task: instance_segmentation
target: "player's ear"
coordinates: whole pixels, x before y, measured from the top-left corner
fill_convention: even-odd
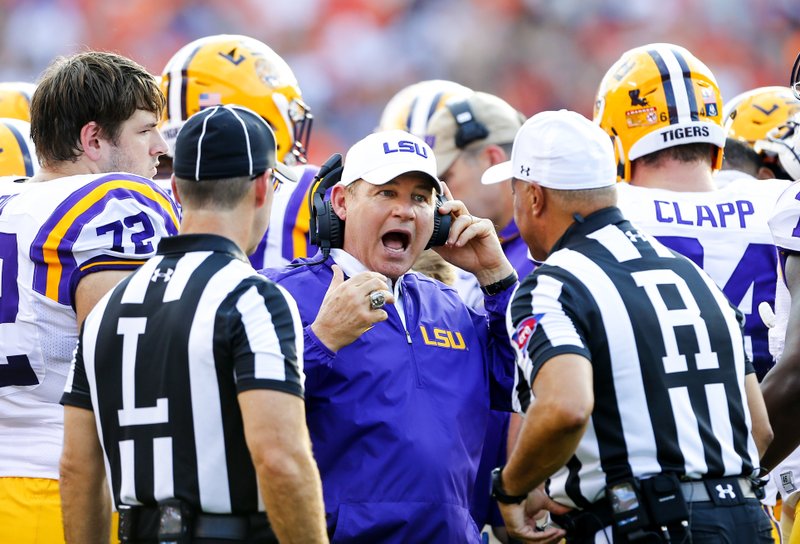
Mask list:
[[[99,125],[94,121],[90,121],[83,126],[79,134],[79,140],[80,147],[84,154],[92,161],[99,161],[102,155],[102,131]]]

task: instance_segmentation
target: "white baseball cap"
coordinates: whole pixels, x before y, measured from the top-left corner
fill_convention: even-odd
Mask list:
[[[434,154],[429,145],[419,138],[403,130],[389,130],[371,134],[353,145],[346,154],[340,185],[347,186],[360,179],[375,185],[382,185],[403,174],[417,171],[429,178],[438,192],[443,193],[442,184],[437,177],[437,168]]]
[[[575,190],[599,188],[614,185],[616,181],[616,166],[612,142],[607,134],[601,128],[578,113],[562,109],[558,111],[546,111],[535,115],[525,122],[515,137],[510,160],[488,168],[482,177],[482,184],[498,183],[513,178],[537,183],[544,187],[560,190]]]

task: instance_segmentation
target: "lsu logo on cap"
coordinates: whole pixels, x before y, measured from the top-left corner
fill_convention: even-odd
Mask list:
[[[414,142],[406,140],[397,141],[397,147],[390,147],[390,142],[383,142],[383,150],[384,154],[396,153],[398,152],[409,153],[413,153],[423,158],[428,158],[428,154],[425,148]]]
[[[526,347],[530,340],[544,314],[540,313],[541,314],[535,314],[524,319],[520,322],[512,336],[512,340],[517,346],[520,351],[525,351]]]

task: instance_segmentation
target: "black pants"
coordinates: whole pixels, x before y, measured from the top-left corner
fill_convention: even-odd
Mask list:
[[[690,511],[689,526],[691,534],[691,541],[676,530],[670,535],[672,544],[753,544],[772,544],[772,524],[757,499],[747,499],[744,504],[733,506],[717,506],[710,502],[694,502],[688,504]],[[579,538],[570,537],[566,540],[568,544],[593,544],[598,543],[607,544],[602,534]],[[647,540],[638,540],[636,544],[652,544],[666,542],[655,529]],[[614,534],[612,538],[608,538],[607,543],[624,544],[628,542],[625,537]]]

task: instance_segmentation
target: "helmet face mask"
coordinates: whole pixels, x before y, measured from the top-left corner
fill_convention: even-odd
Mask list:
[[[594,120],[613,139],[619,169],[618,177],[630,181],[631,161],[648,154],[677,145],[693,143],[710,143],[718,148],[713,166],[716,170],[721,166],[725,135],[721,125],[722,103],[719,88],[713,75],[707,67],[684,48],[669,44],[652,44],[629,50],[608,70],[599,87],[594,108]]]
[[[772,129],[763,140],[759,140],[755,145],[756,152],[772,154],[777,157],[777,163],[793,181],[800,181],[800,112],[798,112],[784,124]]]
[[[260,114],[274,131],[278,148],[277,158],[288,165],[306,162],[306,152],[313,118],[309,108],[304,102],[294,74],[282,58],[262,42],[246,36],[234,35],[217,35],[199,39],[187,44],[172,57],[163,71],[161,85],[167,100],[167,105],[160,128],[172,151],[178,130],[190,116],[205,108],[221,104],[240,104]]]

